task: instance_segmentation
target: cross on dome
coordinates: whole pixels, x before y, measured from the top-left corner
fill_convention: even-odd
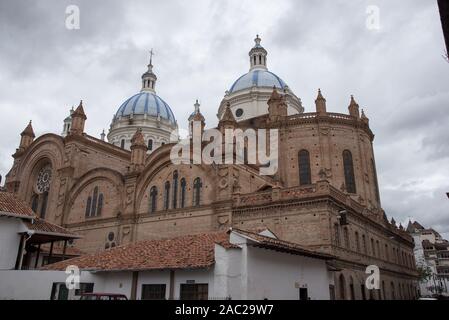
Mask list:
[[[157,80],[157,76],[154,73],[152,69],[153,69],[152,60],[154,53],[153,49],[149,50],[150,56],[150,61],[148,65],[148,69],[142,76],[142,87],[141,91],[145,91],[155,93],[155,84]]]

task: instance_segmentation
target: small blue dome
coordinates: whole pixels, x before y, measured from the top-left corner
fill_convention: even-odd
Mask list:
[[[134,95],[128,99],[121,105],[116,114],[116,117],[123,116],[128,116],[131,114],[145,114],[156,117],[159,114],[161,118],[167,120],[171,123],[175,125],[176,121],[173,113],[169,105],[158,96],[156,94],[149,92],[141,92]]]
[[[275,74],[269,71],[265,70],[252,70],[239,78],[238,78],[231,87],[229,91],[231,93],[235,92],[255,86],[262,87],[272,87],[274,86],[279,89],[283,89],[287,87],[286,83]]]

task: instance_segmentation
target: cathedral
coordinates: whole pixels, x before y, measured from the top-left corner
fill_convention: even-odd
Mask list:
[[[36,138],[31,121],[21,134],[20,144],[13,155],[14,163],[6,178],[5,188],[30,205],[34,212],[43,219],[62,226],[83,237],[69,244],[87,254],[146,239],[163,239],[183,235],[223,230],[233,227],[245,230],[269,229],[276,237],[337,257],[327,264],[333,275],[333,284],[329,289],[334,299],[411,299],[416,297],[417,274],[413,252],[413,240],[403,227],[388,219],[381,205],[373,145],[374,135],[369,126],[369,120],[354,98],[350,96],[347,114],[328,112],[322,91],[318,90],[315,110],[304,111],[301,100],[283,80],[268,68],[268,53],[257,36],[249,54],[249,71],[241,76],[230,86],[217,109],[218,123],[217,129],[223,132],[227,129],[277,129],[279,133],[278,169],[274,175],[260,175],[261,164],[197,164],[191,163],[173,164],[170,157],[171,150],[179,140],[177,120],[168,103],[157,95],[157,77],[153,69],[152,58],[141,78],[141,90],[124,101],[113,115],[109,130],[97,139],[84,131],[89,112],[88,105],[81,102],[63,122],[62,134],[45,134]],[[366,267],[374,264],[380,268],[379,290],[369,290],[365,287]],[[201,123],[200,130],[208,130],[197,101],[188,121]]]

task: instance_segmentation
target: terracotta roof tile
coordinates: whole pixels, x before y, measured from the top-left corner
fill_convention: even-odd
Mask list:
[[[233,227],[232,230],[240,234],[248,237],[258,242],[259,246],[263,247],[282,251],[286,251],[306,256],[324,259],[334,259],[335,257],[331,255],[312,250],[298,244],[290,242],[275,238],[264,236],[260,234],[249,231],[238,229]]]
[[[53,270],[64,270],[69,265],[75,265],[84,270],[99,270],[106,271],[129,270],[146,270],[169,269],[187,269],[206,268],[212,266],[215,262],[214,248],[216,243],[227,248],[239,248],[229,243],[229,234],[225,232],[214,233],[184,236],[170,239],[154,240],[145,240],[134,243],[113,248],[100,253],[87,255],[46,266],[42,269]]]
[[[213,233],[183,236],[170,239],[154,240],[145,240],[130,244],[110,249],[99,253],[87,255],[46,266],[42,269],[51,270],[63,270],[70,265],[77,265],[81,270],[102,271],[114,271],[131,270],[135,271],[167,269],[186,269],[207,268],[211,266],[215,263],[215,243],[227,248],[238,248],[240,247],[229,242],[229,237],[230,231]],[[307,256],[322,259],[333,259],[333,256],[309,250],[299,245],[289,242],[260,235],[252,232],[236,229],[231,229],[237,233],[246,236],[257,243],[257,245],[265,248]]]
[[[62,227],[44,220],[37,217],[33,217],[35,218],[31,221],[25,221],[25,223],[28,229],[35,231],[37,233],[49,233],[56,234],[65,235],[76,238],[77,237],[79,237],[74,233]]]
[[[16,198],[12,193],[4,192],[0,192],[0,214],[7,215],[22,217],[27,218],[32,218],[36,215],[29,206],[22,201]]]

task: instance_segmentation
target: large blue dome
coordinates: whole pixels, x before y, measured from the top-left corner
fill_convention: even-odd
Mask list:
[[[146,92],[144,91],[134,95],[125,101],[119,108],[116,114],[116,117],[123,116],[128,116],[131,114],[145,114],[156,117],[159,114],[161,118],[169,121],[173,124],[177,124],[173,113],[169,105],[158,96],[151,92]]]
[[[279,89],[283,89],[287,87],[286,83],[275,74],[269,71],[265,70],[255,69],[245,74],[236,80],[229,90],[230,93],[236,92],[245,89],[250,88],[254,86],[261,87],[268,87],[272,88],[274,86]]]

